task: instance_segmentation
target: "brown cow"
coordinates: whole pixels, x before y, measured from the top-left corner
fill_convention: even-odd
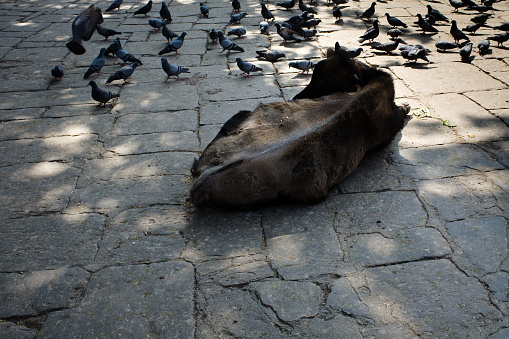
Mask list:
[[[409,108],[395,106],[393,80],[389,74],[349,58],[344,50],[337,44],[335,50],[329,53],[329,57],[317,64],[310,84],[296,96],[298,100],[259,105],[253,112],[241,111],[226,122],[214,140],[210,143],[192,169],[194,183],[190,194],[192,203],[198,207],[206,206],[231,209],[251,209],[270,204],[291,202],[310,203],[324,199],[333,185],[341,181],[354,170],[368,151],[389,144],[403,126]],[[319,97],[319,93],[329,93],[333,93]],[[346,92],[355,88],[357,92]],[[298,99],[308,97],[316,99]]]

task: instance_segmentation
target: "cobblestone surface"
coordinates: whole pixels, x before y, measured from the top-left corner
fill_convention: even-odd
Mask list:
[[[388,42],[386,11],[409,24],[402,39],[409,44],[421,43],[431,50],[429,63],[408,64],[400,55],[384,55],[364,44],[360,60],[388,71],[395,79],[397,102],[408,102],[412,107],[408,124],[389,147],[367,156],[356,171],[331,192],[327,200],[311,206],[280,206],[247,212],[197,210],[188,203],[191,164],[227,119],[240,110],[256,108],[257,104],[289,100],[311,79],[288,67],[288,61],[306,58],[318,62],[336,41],[346,47],[358,47],[357,39],[370,24],[357,17],[372,1],[352,1],[342,6],[343,18],[338,23],[332,15],[332,4],[319,0],[316,6],[320,20],[317,37],[297,44],[283,42],[272,25],[268,35],[259,34],[260,6],[258,0],[241,0],[242,10],[248,13],[239,26],[247,29],[247,37],[231,39],[245,49],[245,53],[217,53],[222,49],[207,38],[209,29],[230,30],[231,1],[209,0],[210,18],[200,17],[198,1],[168,0],[173,22],[168,26],[177,33],[188,31],[180,55],[166,55],[171,63],[190,68],[191,72],[165,82],[157,52],[165,46],[165,38],[148,26],[148,19],[158,17],[159,0],[147,17],[131,15],[143,3],[125,0],[120,9],[105,14],[103,26],[121,31],[121,43],[143,61],[129,84],[104,84],[107,77],[119,68],[119,61],[109,57],[102,76],[92,75],[101,87],[121,95],[111,104],[98,108],[82,75],[100,48],[110,44],[97,34],[84,44],[88,52],[80,57],[69,53],[64,44],[70,39],[72,19],[90,4],[68,0],[12,1],[0,2],[0,235],[0,338],[436,338],[507,338],[509,334],[509,264],[508,247],[509,189],[509,49],[493,43],[491,53],[463,64],[457,50],[440,54],[433,45],[440,40],[452,41],[447,23],[437,25],[438,34],[421,34],[414,22],[416,13],[426,14],[428,3],[464,28],[477,12],[464,9],[454,13],[447,1],[397,0],[377,3],[376,14],[382,26],[377,42]],[[509,5],[504,1],[494,3],[489,27],[509,21]],[[286,53],[286,58],[275,63],[255,60],[255,50],[274,48]],[[242,78],[234,60],[239,56],[263,68],[263,72]],[[266,4],[280,22],[301,12],[296,7],[291,11],[281,10],[272,0]],[[477,42],[500,32],[485,26],[470,36],[476,53]],[[49,69],[60,63],[67,71],[62,81],[53,81]],[[95,3],[104,10],[110,1],[100,1]]]

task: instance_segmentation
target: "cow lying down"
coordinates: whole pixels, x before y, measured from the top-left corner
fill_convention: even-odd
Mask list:
[[[266,205],[291,202],[304,203],[316,202],[325,198],[332,186],[341,181],[355,169],[368,151],[388,145],[403,126],[408,107],[395,106],[393,80],[389,74],[348,57],[347,53],[336,43],[335,50],[329,49],[327,58],[316,65],[310,84],[290,102],[280,102],[260,105],[253,111],[241,111],[225,123],[215,138],[207,147],[192,169],[194,181],[190,194],[191,202],[198,207],[206,206],[230,209],[251,209]]]

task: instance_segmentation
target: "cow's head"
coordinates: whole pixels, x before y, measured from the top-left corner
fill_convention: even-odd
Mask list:
[[[350,58],[347,51],[340,47],[339,43],[335,43],[335,49],[329,48],[327,52],[327,58],[321,61],[315,66],[311,80],[307,87],[292,99],[316,98],[338,92],[349,92],[354,91],[366,81],[365,77],[371,68],[362,62],[354,60]]]

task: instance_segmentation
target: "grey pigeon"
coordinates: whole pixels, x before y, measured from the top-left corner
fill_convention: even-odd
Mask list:
[[[493,29],[495,29],[504,31],[508,32],[509,30],[509,23],[503,23],[503,24],[495,26],[493,26]]]
[[[470,40],[457,26],[457,24],[455,20],[452,20],[451,23],[450,33],[453,37],[456,43],[457,43],[461,40]]]
[[[210,10],[208,6],[203,3],[200,3],[200,8],[199,6],[201,14],[205,17],[208,18]]]
[[[427,32],[435,33],[439,31],[434,27],[432,25],[430,22],[423,18],[421,14],[417,14],[418,21],[414,23],[416,23],[422,30],[423,35],[424,34]]]
[[[490,51],[490,41],[486,39],[484,39],[478,43],[478,51],[481,56],[488,54]]]
[[[99,24],[96,29],[98,33],[105,38],[105,41],[111,36],[122,34],[121,32],[118,32],[112,29],[101,27]]]
[[[339,7],[334,7],[332,13],[334,17],[336,20],[336,22],[340,21],[341,18],[343,14],[340,7],[338,6]]]
[[[361,43],[365,41],[365,40],[369,40],[372,42],[379,34],[379,21],[374,19],[373,26],[367,29],[363,35],[359,37],[359,43]]]
[[[64,74],[64,68],[59,65],[55,65],[51,70],[51,74],[55,79],[56,80],[60,80],[63,78]]]
[[[430,64],[430,60],[426,56],[430,51],[423,46],[419,44],[416,45],[408,45],[400,47],[401,55],[401,56],[409,61],[417,62],[418,58],[424,60]]]
[[[313,62],[306,60],[300,60],[298,61],[293,61],[289,63],[289,67],[297,68],[298,69],[302,71],[300,74],[308,74],[310,69],[313,68],[314,68],[315,64]]]
[[[151,27],[155,28],[154,32],[157,31],[159,31],[163,26],[164,25],[168,23],[169,22],[165,19],[149,19],[148,22]]]
[[[260,33],[262,34],[269,34],[269,25],[267,21],[263,21],[259,23]]]
[[[386,54],[392,54],[392,51],[396,50],[400,42],[401,43],[404,41],[400,38],[397,38],[397,39],[381,44],[372,46],[372,48],[378,50],[383,51],[388,53]]]
[[[509,40],[509,33],[505,32],[505,33],[500,34],[490,37],[486,38],[489,40],[496,41],[498,46],[503,46],[503,43]]]
[[[115,50],[115,55],[123,61],[125,62],[123,63],[131,62],[135,62],[139,64],[139,65],[143,65],[142,64],[141,60],[140,60],[122,48],[121,48],[116,51]]]
[[[251,71],[252,72],[263,71],[263,69],[254,65],[251,63],[243,61],[241,58],[237,57],[236,60],[237,65],[241,71],[243,71],[244,72],[240,74],[243,76],[249,76]]]
[[[388,23],[394,28],[399,27],[397,26],[407,28],[407,25],[399,19],[396,17],[392,16],[388,13],[384,13],[387,18]]]
[[[484,13],[475,16],[470,19],[472,22],[477,23],[485,24],[487,20],[491,17],[491,14],[488,14]]]
[[[316,29],[314,30],[306,29],[302,29],[301,32],[303,37],[307,40],[311,39],[311,38],[317,34],[317,30]]]
[[[246,29],[242,28],[236,28],[231,30],[226,34],[229,35],[235,35],[239,38],[246,34]]]
[[[483,13],[488,11],[491,10],[493,11],[495,9],[491,6],[481,5],[475,5],[477,6],[472,6],[468,8],[474,10],[475,10],[479,12],[479,13]]]
[[[209,33],[209,38],[211,39],[211,43],[217,43],[217,42],[219,38],[218,32],[217,32],[213,27]]]
[[[434,17],[436,21],[442,21],[449,22],[449,19],[436,9],[434,9],[431,5],[427,5],[428,13],[430,15]]]
[[[397,28],[393,28],[387,31],[387,35],[389,35],[392,39],[397,38],[404,34],[405,33],[401,30]]]
[[[447,50],[452,49],[459,48],[459,46],[458,44],[445,41],[440,41],[435,44],[436,47],[438,52],[443,52]]]
[[[464,62],[470,62],[471,60],[471,56],[473,44],[472,42],[468,42],[460,49],[459,53],[461,57],[461,61]]]
[[[284,42],[289,41],[301,42],[302,40],[294,36],[292,31],[289,30],[281,27],[282,26],[278,23],[275,24],[277,31],[278,35],[282,37],[280,38],[283,38]]]
[[[261,5],[261,12],[262,16],[266,21],[270,20],[274,21],[274,16],[267,8],[265,4],[263,2]]]
[[[123,0],[114,0],[114,2],[104,11],[108,12],[111,11],[115,9],[119,10],[121,5],[123,2]]]
[[[179,36],[171,30],[165,25],[163,25],[162,28],[162,34],[166,39],[167,37],[167,42],[170,43],[170,41]]]
[[[436,20],[435,17],[429,14],[426,14],[424,18],[430,25],[434,25],[436,24]]]
[[[311,20],[307,20],[304,25],[309,29],[315,27],[322,22],[321,19],[309,19]]]
[[[369,8],[364,11],[359,17],[359,18],[364,19],[369,19],[374,15],[375,11],[376,2],[372,2]]]
[[[100,70],[104,67],[106,60],[105,61],[105,56],[106,48],[101,48],[101,49],[97,57],[95,57],[88,69],[84,75],[84,79],[88,79],[93,73],[98,73],[98,75],[101,75]]]
[[[240,23],[241,19],[242,19],[248,14],[246,13],[239,13],[237,14],[231,15],[229,24],[233,24]]]
[[[361,54],[363,50],[363,48],[359,47],[358,48],[348,49],[346,50],[350,58],[355,58]]]
[[[159,13],[161,18],[164,20],[168,21],[166,22],[170,22],[172,21],[172,17],[168,7],[164,1],[163,1],[161,5],[161,8]]]
[[[472,0],[461,0],[462,3],[466,6],[470,8],[473,7],[477,6],[477,4]]]
[[[244,49],[236,44],[232,42],[225,37],[221,31],[218,31],[219,42],[222,48],[224,49],[219,53],[225,52],[223,51],[228,50],[228,55],[230,52],[231,51],[235,51],[244,52]]]
[[[182,46],[184,42],[184,39],[187,34],[186,32],[183,32],[178,38],[172,41],[164,48],[157,54],[160,55],[167,53],[174,52],[177,54],[181,54],[178,51]]]
[[[105,55],[109,55],[108,56],[113,54],[118,50],[122,48],[122,46],[120,42],[120,39],[117,37],[107,48],[105,54]]]
[[[449,0],[450,5],[454,8],[454,11],[458,11],[459,8],[467,6],[464,3],[458,0]]]
[[[239,12],[241,8],[241,5],[239,0],[232,0],[232,5],[234,13],[235,12]]]
[[[86,50],[82,45],[82,40],[89,41],[97,26],[104,22],[102,15],[101,10],[93,5],[92,5],[78,15],[74,20],[72,24],[72,39],[66,45],[71,52],[78,55],[84,54]]]
[[[317,14],[317,12],[314,8],[310,7],[305,4],[304,4],[303,0],[299,0],[299,4],[298,5],[299,9],[303,12],[309,12],[307,13]]]
[[[295,6],[295,0],[288,0],[290,1],[285,1],[281,3],[276,3],[276,5],[287,9],[288,10],[289,10]]]
[[[473,24],[469,24],[464,28],[461,30],[467,32],[474,34],[475,34],[476,31],[484,25],[481,23],[471,23]]]
[[[274,62],[281,58],[285,58],[285,54],[277,50],[263,50],[261,51],[256,51],[257,55],[258,54],[257,58],[265,59],[266,60],[272,62]]]
[[[105,106],[106,103],[110,100],[114,98],[119,97],[119,94],[113,94],[112,92],[99,88],[96,82],[95,81],[91,81],[87,84],[92,87],[91,95],[94,100],[99,102],[99,106]]]
[[[153,3],[152,0],[149,0],[148,3],[143,6],[134,12],[133,15],[145,15],[145,16],[151,11]]]
[[[167,75],[167,77],[164,82],[165,83],[167,82],[170,76],[177,76],[177,81],[180,80],[179,74],[184,73],[190,73],[189,69],[179,66],[174,65],[168,62],[166,58],[161,58],[161,61],[162,67],[164,71]]]
[[[123,67],[112,75],[107,79],[106,83],[111,83],[112,81],[124,79],[124,83],[130,82],[129,81],[134,71],[139,64],[136,62],[132,63],[134,64],[128,65]]]

